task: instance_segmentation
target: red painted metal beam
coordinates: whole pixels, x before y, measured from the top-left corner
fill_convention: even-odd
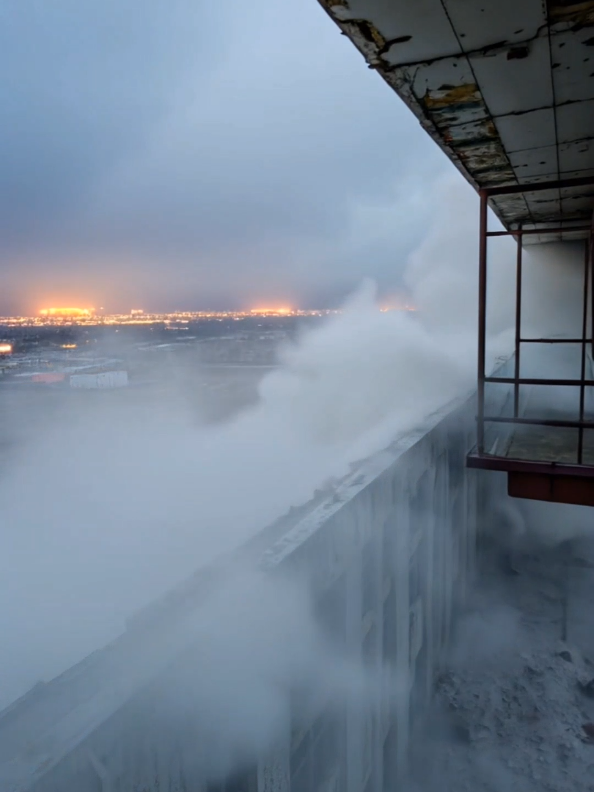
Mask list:
[[[594,465],[580,465],[568,463],[545,462],[539,461],[525,460],[482,454],[482,455],[474,451],[467,455],[467,468],[506,472],[531,473],[549,475],[577,476],[594,480]]]
[[[550,502],[586,506],[594,506],[594,480],[587,479],[579,476],[550,475],[531,473],[525,473],[509,472],[508,477],[508,494],[512,497]]]
[[[507,231],[491,231],[487,232],[487,237],[517,236],[522,237],[527,235],[550,234],[577,232],[590,232],[590,226],[578,226],[576,227],[545,227],[537,229],[518,229]]]

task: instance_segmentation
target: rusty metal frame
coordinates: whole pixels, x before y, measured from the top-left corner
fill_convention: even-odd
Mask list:
[[[477,447],[468,457],[468,466],[520,473],[551,475],[553,471],[560,475],[594,477],[594,465],[583,465],[583,451],[584,429],[594,429],[594,421],[585,421],[585,389],[594,386],[594,379],[586,379],[587,346],[591,343],[594,354],[594,271],[593,251],[594,247],[594,217],[591,225],[565,225],[545,226],[527,229],[520,227],[503,231],[488,231],[489,200],[500,195],[521,194],[594,185],[594,176],[530,184],[488,188],[480,190],[478,351],[477,414]],[[583,288],[582,331],[580,338],[522,338],[521,331],[522,296],[522,242],[525,235],[560,233],[578,233],[589,235],[585,240]],[[516,302],[514,376],[506,378],[487,376],[485,369],[486,360],[487,278],[488,238],[513,235],[517,242],[516,265]],[[545,427],[564,427],[578,429],[577,465],[513,459],[485,453],[485,427],[487,423],[539,425]],[[521,348],[524,343],[537,344],[579,344],[581,348],[581,370],[579,379],[546,379],[521,377]],[[544,385],[579,387],[579,420],[530,419],[519,416],[520,388],[524,385]],[[491,416],[485,414],[485,383],[513,384],[513,417]],[[588,338],[588,304],[591,303],[591,329]]]
[[[547,233],[549,234],[556,233],[565,233],[590,232],[590,226],[580,226],[550,227],[531,229],[524,229],[520,228],[509,231],[490,231],[486,232],[487,237],[518,236],[535,235]]]
[[[522,460],[491,455],[480,457],[475,451],[468,455],[468,467],[504,472],[531,473],[550,475],[553,471],[559,474],[575,477],[590,478],[592,475],[590,466],[580,465],[569,463],[553,463]]]
[[[509,185],[482,189],[480,192],[486,194],[488,198],[503,195],[522,194],[543,191],[550,189],[564,189],[594,185],[594,177],[588,176],[589,177],[570,178],[536,183]]]

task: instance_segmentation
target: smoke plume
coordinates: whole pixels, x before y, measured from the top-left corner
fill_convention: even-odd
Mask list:
[[[408,262],[406,278],[417,312],[379,312],[373,286],[365,283],[340,314],[279,351],[280,367],[262,382],[260,402],[222,425],[196,427],[181,407],[121,412],[105,406],[54,418],[19,450],[0,482],[4,532],[0,560],[0,705],[6,704],[40,679],[46,680],[117,635],[129,615],[204,564],[235,547],[292,506],[306,502],[319,487],[345,474],[352,463],[382,448],[423,421],[428,414],[475,385],[477,202],[467,186],[448,180],[439,186],[443,207],[427,237]],[[263,747],[275,734],[277,721],[286,715],[285,701],[276,694],[280,678],[285,688],[305,677],[326,685],[331,678],[326,649],[312,626],[305,594],[287,597],[260,585],[235,585],[224,601],[214,599],[206,605],[220,615],[218,628],[198,675],[205,685],[194,694],[208,712],[236,717],[232,741],[241,755]],[[491,359],[509,348],[510,313],[497,314],[490,347]],[[508,295],[513,258],[503,250],[493,287]],[[346,669],[342,687],[354,687],[351,671]],[[244,603],[240,615],[233,616],[237,602]]]

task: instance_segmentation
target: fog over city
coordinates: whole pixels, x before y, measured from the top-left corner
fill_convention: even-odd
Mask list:
[[[47,304],[94,305],[116,313],[135,307],[156,311],[239,308],[286,300],[302,308],[336,307],[364,276],[376,279],[383,294],[400,289],[404,261],[436,209],[432,185],[451,165],[423,134],[404,106],[388,100],[382,82],[365,69],[360,56],[333,29],[315,2],[300,3],[290,9],[266,0],[247,6],[236,0],[221,5],[185,0],[154,4],[149,15],[143,3],[111,0],[96,8],[68,0],[49,5],[11,2],[0,32],[0,61],[11,78],[4,104],[10,123],[0,132],[5,157],[0,168],[0,275],[0,315],[35,313]]]
[[[315,2],[189,2],[9,2],[0,30],[0,60],[7,75],[0,199],[0,792],[165,792],[343,792],[534,792],[590,789],[594,732],[591,509],[508,496],[506,468],[470,470],[468,456],[507,454],[516,435],[496,435],[510,411],[531,428],[540,414],[576,418],[592,412],[591,386],[573,391],[568,384],[593,368],[585,339],[568,351],[563,339],[579,339],[594,310],[581,295],[584,280],[581,241],[523,247],[524,296],[516,302],[518,249],[511,235],[489,239],[485,372],[504,371],[502,384],[486,381],[487,431],[477,444],[478,198],[475,191]],[[515,334],[551,343],[522,346],[521,376],[565,378],[565,385],[513,387]],[[562,443],[546,445],[544,432],[535,442],[554,467]],[[592,465],[589,427],[579,452]],[[504,230],[490,207],[489,229]]]
[[[447,403],[472,391],[475,373],[476,201],[470,190],[455,177],[444,177],[438,185],[440,205],[422,241],[404,262],[404,278],[418,311],[379,312],[374,282],[363,282],[337,314],[279,344],[276,366],[260,380],[258,402],[242,406],[221,423],[194,414],[183,391],[190,381],[176,363],[177,399],[144,404],[140,393],[135,410],[97,400],[43,416],[26,416],[30,428],[10,452],[0,482],[5,544],[0,563],[1,612],[1,704],[6,705],[39,681],[50,679],[121,633],[127,619],[201,567],[228,553],[293,507],[304,505],[317,491],[344,477],[353,465],[378,452]],[[166,708],[172,729],[179,727],[192,705],[208,715],[208,772],[219,778],[271,747],[279,722],[288,715],[289,691],[298,684],[342,701],[347,691],[360,690],[362,708],[375,688],[361,664],[331,648],[312,616],[308,590],[298,580],[266,581],[246,563],[235,564],[223,590],[207,599],[197,623],[215,625],[200,666],[180,670],[179,687],[168,693]],[[505,239],[494,249],[491,286],[489,366],[511,346],[513,259]],[[531,538],[521,511],[510,519],[516,533],[506,534],[511,543]],[[584,519],[578,514],[565,531],[565,537],[584,534]],[[537,530],[537,541],[547,537],[547,520]]]
[[[377,451],[450,400],[472,388],[475,367],[472,296],[476,286],[472,233],[466,250],[447,261],[434,255],[452,233],[450,206],[468,206],[468,227],[457,228],[461,241],[470,230],[474,198],[465,185],[448,178],[442,184],[443,208],[430,227],[428,236],[409,259],[406,275],[420,312],[379,312],[372,282],[364,283],[344,306],[344,312],[279,349],[280,367],[262,379],[259,402],[222,425],[195,427],[182,404],[119,412],[103,404],[60,414],[17,449],[0,483],[6,530],[1,579],[2,600],[14,604],[2,613],[3,649],[2,675],[4,700],[53,675],[116,635],[127,616],[222,552],[228,551],[289,509],[307,501],[318,488],[348,472],[349,465]],[[507,352],[505,311],[495,329],[494,354]],[[512,271],[503,264],[497,271],[503,293]]]

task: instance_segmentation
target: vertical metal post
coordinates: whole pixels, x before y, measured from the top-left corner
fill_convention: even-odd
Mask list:
[[[486,340],[486,302],[487,280],[487,243],[488,205],[487,192],[480,190],[479,261],[479,293],[478,330],[478,372],[477,395],[478,402],[477,407],[477,450],[479,454],[484,453],[484,407]]]
[[[591,271],[590,275],[591,285],[590,315],[591,319],[591,353],[594,360],[594,225],[590,237],[589,242],[586,243],[589,248],[590,267]]]
[[[518,234],[517,241],[516,287],[516,306],[515,329],[515,370],[514,377],[515,381],[514,386],[514,417],[518,417],[519,413],[519,401],[520,387],[518,382],[520,375],[520,355],[521,323],[522,291],[522,236]]]
[[[580,395],[579,418],[580,423],[584,421],[585,393],[586,363],[587,335],[588,295],[589,263],[589,249],[590,247],[589,240],[586,239],[584,249],[584,276],[583,299],[582,335],[581,354],[581,374]],[[584,429],[581,424],[578,430],[578,464],[582,464],[583,450],[583,439]]]

